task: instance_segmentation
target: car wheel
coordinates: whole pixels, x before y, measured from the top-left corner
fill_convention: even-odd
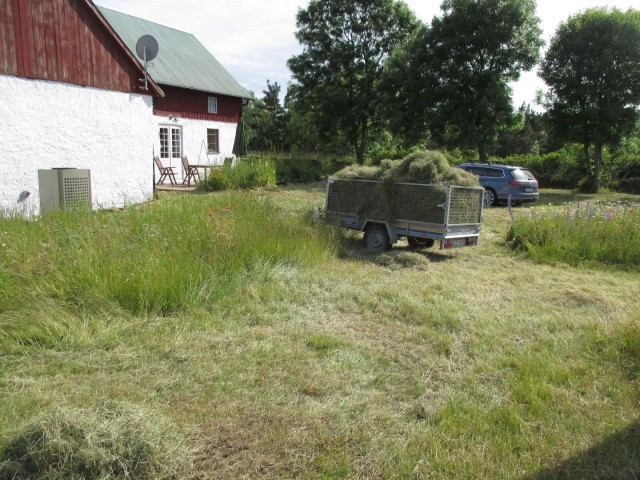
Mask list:
[[[422,238],[409,236],[407,239],[409,246],[413,248],[431,248],[435,243],[434,239],[426,238]]]
[[[497,197],[495,192],[491,189],[486,187],[484,197],[484,206],[486,207],[490,207],[496,205],[497,201]]]
[[[388,250],[391,246],[389,236],[386,227],[380,224],[371,224],[366,228],[363,240],[364,244],[367,249],[381,251]]]

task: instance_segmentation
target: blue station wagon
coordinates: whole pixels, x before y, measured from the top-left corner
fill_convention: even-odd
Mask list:
[[[506,202],[510,194],[513,203],[537,201],[539,197],[538,187],[538,183],[535,177],[527,170],[522,167],[479,163],[463,163],[458,167],[478,176],[480,184],[485,188],[485,194],[484,198],[485,206],[490,206],[495,205],[499,202]]]

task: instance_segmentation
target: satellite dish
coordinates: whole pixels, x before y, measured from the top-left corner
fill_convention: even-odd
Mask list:
[[[144,91],[148,90],[148,85],[147,78],[148,74],[147,69],[147,63],[152,60],[156,58],[159,50],[158,42],[153,36],[149,35],[143,35],[138,41],[136,45],[136,52],[139,57],[144,61]]]
[[[143,35],[138,41],[136,45],[136,52],[139,58],[145,61],[150,61],[156,58],[159,50],[158,42],[153,36],[149,35]]]

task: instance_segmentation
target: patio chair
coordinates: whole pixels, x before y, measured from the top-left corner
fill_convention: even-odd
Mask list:
[[[182,183],[184,184],[185,182],[190,186],[192,178],[194,182],[194,184],[197,183],[196,176],[199,181],[200,179],[200,175],[197,167],[190,164],[188,159],[186,155],[183,155],[182,158],[183,167],[186,175]]]
[[[177,181],[175,177],[175,172],[173,171],[173,167],[164,167],[159,157],[154,155],[154,161],[160,173],[160,176],[157,185],[164,183],[165,179],[169,178],[171,185],[177,185]]]

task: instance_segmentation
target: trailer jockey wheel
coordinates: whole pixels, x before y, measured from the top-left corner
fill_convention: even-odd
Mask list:
[[[372,250],[382,251],[390,249],[391,245],[388,233],[386,227],[380,224],[371,224],[366,227],[363,240],[365,247]]]
[[[426,238],[415,237],[409,236],[407,239],[409,246],[413,248],[430,248],[434,245],[435,241],[434,239]]]

